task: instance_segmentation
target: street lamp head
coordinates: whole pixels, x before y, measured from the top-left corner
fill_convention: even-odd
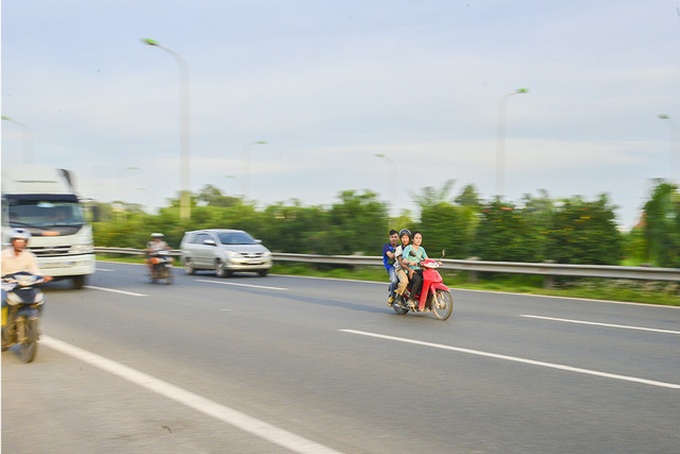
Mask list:
[[[658,117],[659,119],[666,120],[670,120],[670,116],[666,114],[659,114]]]
[[[385,154],[379,153],[375,153],[375,156],[381,158],[385,158],[386,156]]]
[[[256,144],[267,144],[267,141],[257,141]]]
[[[144,38],[146,39],[141,39],[141,42],[148,45],[153,46],[159,46],[159,44],[157,41],[150,38]]]
[[[529,89],[527,88],[521,88],[517,89],[516,93],[521,94],[528,93],[529,91]]]
[[[2,115],[2,120],[12,121],[12,118],[10,116]]]

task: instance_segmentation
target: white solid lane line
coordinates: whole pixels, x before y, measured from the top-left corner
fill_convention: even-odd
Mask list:
[[[339,452],[321,444],[312,441],[252,417],[233,409],[222,405],[191,392],[124,365],[51,337],[43,335],[40,340],[41,344],[96,367],[184,405],[270,442],[288,449],[294,452],[308,454],[338,454]]]
[[[274,290],[287,291],[287,288],[275,287],[259,285],[248,284],[229,282],[225,282],[213,280],[197,279],[196,278],[196,282],[210,283],[213,284],[233,286],[247,287],[254,288],[270,290]]]
[[[88,286],[85,286],[85,288],[116,293],[122,294],[130,296],[144,297],[149,295],[138,293],[125,291],[121,290],[106,288],[94,286]]]
[[[521,317],[537,319],[570,323],[590,325],[606,327],[625,329],[645,331],[669,334],[680,334],[680,331],[641,327],[630,325],[621,325],[604,323],[557,318],[540,316],[532,315],[520,315]]]
[[[348,329],[342,329],[339,331],[348,333],[406,343],[429,347],[487,357],[537,366],[602,377],[607,378],[632,382],[673,389],[680,389],[680,384],[669,383],[629,376],[615,374],[592,370],[579,368],[566,365],[545,362],[506,355],[492,353],[428,342],[367,332]]]

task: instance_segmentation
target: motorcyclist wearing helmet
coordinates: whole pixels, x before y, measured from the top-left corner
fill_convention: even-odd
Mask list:
[[[14,228],[10,233],[9,237],[11,246],[3,250],[0,256],[1,260],[2,275],[17,273],[22,271],[31,273],[43,277],[44,281],[48,282],[52,280],[52,276],[46,276],[41,273],[37,264],[36,256],[31,252],[26,249],[31,236],[28,230],[20,228]],[[2,294],[2,305],[5,306],[5,292],[3,289]]]
[[[395,257],[395,262],[394,264],[395,272],[399,281],[398,287],[395,291],[396,295],[402,296],[408,284],[409,280],[405,270],[407,268],[404,264],[402,255],[404,250],[410,242],[411,236],[411,232],[407,229],[403,228],[399,233],[399,235],[401,242],[395,249],[394,255]],[[390,307],[393,301],[388,301]]]
[[[153,266],[149,258],[153,255],[162,250],[170,250],[170,248],[164,240],[164,235],[161,233],[151,233],[151,240],[147,243],[146,247],[147,255],[147,266],[150,272],[151,272]]]

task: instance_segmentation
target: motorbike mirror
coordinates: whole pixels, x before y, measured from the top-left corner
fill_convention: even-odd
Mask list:
[[[409,252],[409,256],[416,257],[417,257],[416,253],[412,250]]]
[[[445,257],[445,249],[442,249],[442,253],[441,254],[442,258]]]

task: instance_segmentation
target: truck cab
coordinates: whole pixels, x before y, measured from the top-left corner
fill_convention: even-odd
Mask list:
[[[93,241],[92,228],[87,218],[85,207],[75,190],[74,176],[70,171],[43,166],[23,165],[2,168],[2,246],[9,244],[8,233],[12,228],[23,228],[29,230],[32,236],[27,248],[37,256],[39,269],[45,274],[52,276],[56,279],[72,279],[74,288],[82,288],[85,284],[88,276],[94,273],[96,262]]]

